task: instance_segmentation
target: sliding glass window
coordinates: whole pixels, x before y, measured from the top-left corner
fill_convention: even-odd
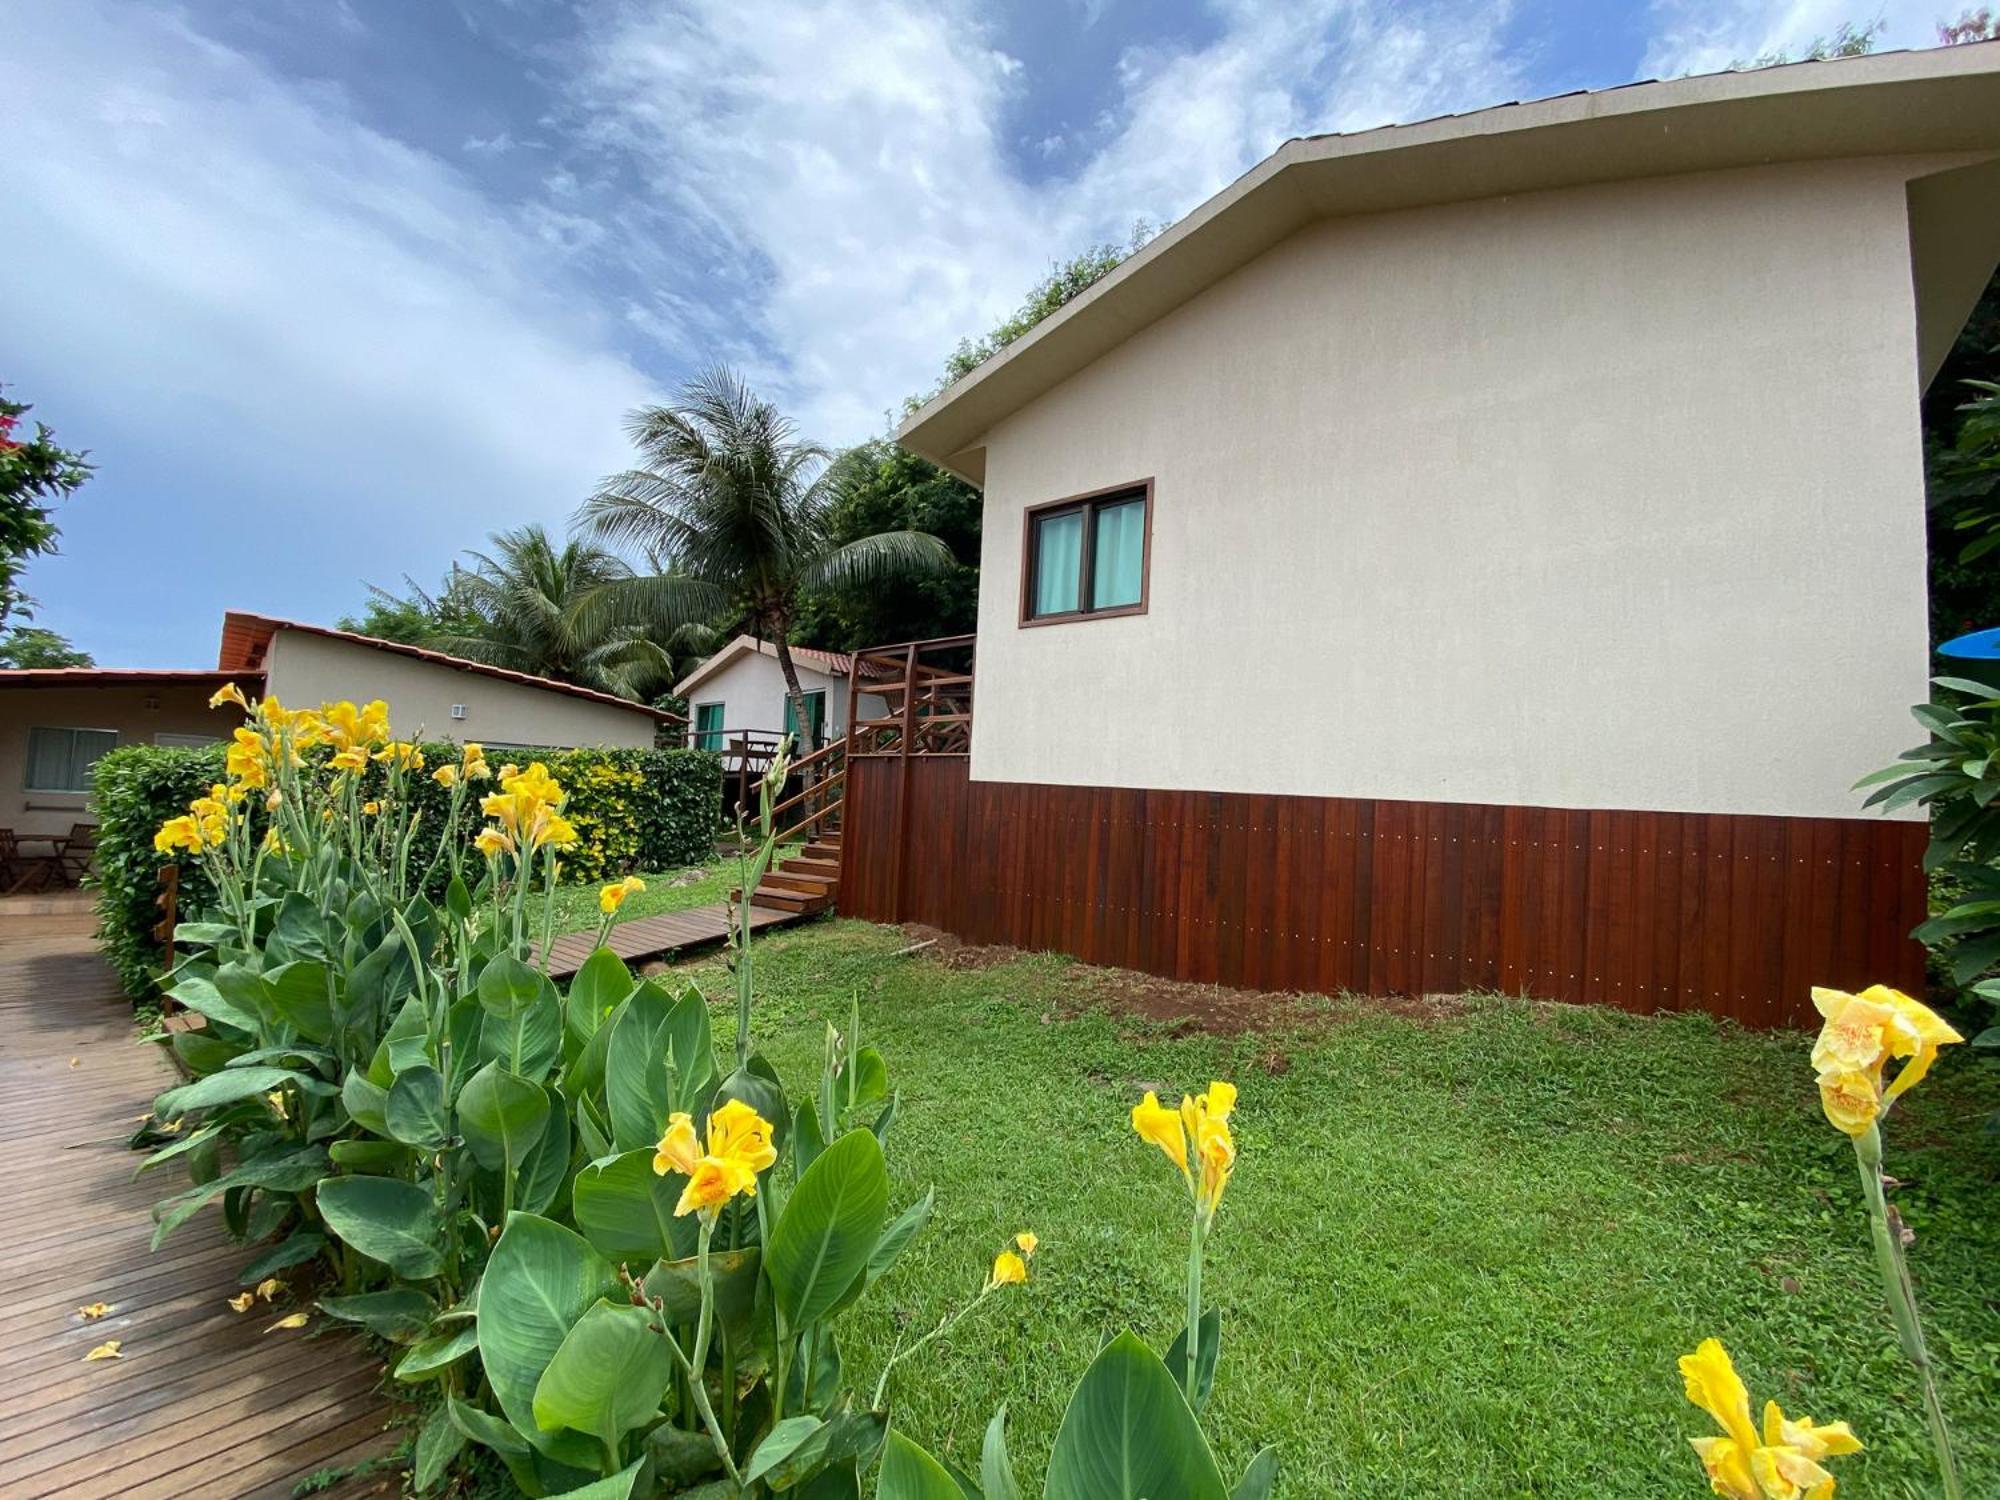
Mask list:
[[[1022,623],[1034,623],[1099,615],[1140,613],[1146,609],[1150,488],[1150,482],[1040,507],[1028,512]]]

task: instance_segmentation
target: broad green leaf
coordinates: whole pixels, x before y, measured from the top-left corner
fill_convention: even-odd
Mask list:
[[[393,1288],[351,1295],[321,1297],[318,1303],[322,1310],[337,1320],[355,1323],[392,1342],[409,1343],[420,1337],[429,1325],[436,1308],[429,1298],[411,1288]]]
[[[888,1182],[880,1145],[870,1132],[855,1130],[831,1145],[801,1177],[772,1232],[763,1262],[776,1302],[791,1329],[802,1330],[832,1308],[864,1270],[880,1238],[886,1213]]]
[[[1227,1489],[1194,1416],[1163,1362],[1129,1331],[1108,1343],[1090,1366],[1069,1403],[1051,1455],[1045,1493],[1061,1500],[1226,1500]]]
[[[861,1491],[856,1464],[831,1465],[790,1492],[795,1500],[860,1500]]]
[[[520,1011],[506,1017],[483,1011],[478,1037],[478,1053],[486,1061],[497,1061],[533,1081],[545,1077],[560,1058],[563,1038],[560,1002],[552,985],[536,1000]]]
[[[192,921],[176,923],[174,933],[176,944],[182,947],[211,946],[230,941],[237,937],[238,929],[233,923]]]
[[[284,1240],[241,1268],[238,1273],[238,1284],[252,1286],[281,1270],[313,1260],[327,1248],[329,1241],[319,1232],[302,1228],[295,1231]]]
[[[886,1063],[878,1048],[864,1045],[852,1060],[850,1076],[840,1080],[836,1086],[841,1099],[849,1109],[863,1108],[886,1097],[888,1076]]]
[[[887,1438],[878,1479],[877,1500],[963,1500],[962,1490],[948,1471],[930,1454],[900,1433],[892,1431]],[[1052,1488],[1049,1493],[1055,1500],[1069,1500],[1069,1496]]]
[[[412,1481],[414,1487],[420,1495],[435,1486],[466,1441],[464,1432],[452,1422],[447,1407],[439,1406],[433,1412],[420,1431],[415,1444]]]
[[[319,1185],[315,1200],[329,1230],[360,1253],[389,1267],[398,1275],[413,1281],[440,1274],[443,1268],[442,1231],[430,1193],[414,1184],[387,1177],[351,1176],[324,1179]]]
[[[497,1061],[488,1064],[466,1082],[456,1101],[460,1131],[481,1166],[513,1175],[541,1138],[550,1102],[540,1084],[506,1071]]]
[[[659,985],[648,982],[638,987],[609,1024],[605,1069],[605,1096],[615,1147],[622,1153],[653,1146],[664,1133],[671,1106],[673,1065],[667,1027],[673,1006]]]
[[[761,1252],[754,1247],[741,1250],[710,1252],[710,1272],[715,1296],[714,1315],[720,1325],[731,1329],[746,1328],[760,1296],[759,1272]],[[647,1296],[662,1303],[662,1315],[669,1324],[693,1324],[699,1315],[701,1296],[697,1258],[691,1256],[683,1259],[658,1261],[644,1276],[642,1285]]]
[[[222,1122],[211,1122],[183,1136],[145,1158],[134,1172],[135,1177],[141,1173],[203,1145],[220,1133],[224,1127]]]
[[[599,948],[590,955],[572,978],[564,1003],[565,1033],[565,1057],[572,1060],[577,1058],[605,1020],[634,990],[635,982],[625,963],[608,948]]]
[[[451,1419],[465,1436],[486,1446],[503,1455],[524,1458],[531,1452],[530,1444],[509,1422],[479,1408],[472,1406],[456,1397],[449,1397],[445,1406]]]
[[[1268,1500],[1274,1491],[1279,1469],[1277,1449],[1267,1446],[1255,1456],[1232,1492],[1229,1500]]]
[[[327,968],[318,961],[308,959],[287,963],[268,971],[263,977],[270,1007],[304,1038],[315,1043],[327,1043],[333,1035],[333,1005]]]
[[[304,1191],[325,1174],[328,1160],[325,1152],[315,1145],[263,1152],[240,1161],[229,1173],[204,1177],[195,1187],[155,1205],[152,1212],[157,1225],[151,1245],[156,1251],[167,1236],[216,1197],[250,1187],[288,1194]],[[199,1161],[205,1152],[199,1148],[188,1157],[191,1162]]]
[[[1219,1308],[1209,1308],[1201,1316],[1194,1397],[1191,1404],[1197,1415],[1205,1410],[1211,1395],[1219,1354],[1221,1317]],[[1176,1385],[1186,1391],[1187,1330],[1184,1325],[1164,1358],[1164,1362]]]
[[[359,1125],[377,1135],[388,1136],[386,1119],[387,1087],[379,1086],[358,1070],[349,1072],[342,1085],[340,1098],[350,1117]]]
[[[482,1007],[492,1016],[504,1021],[526,1011],[540,999],[546,981],[541,974],[513,955],[502,954],[489,962],[481,972],[477,985],[477,994]]]
[[[237,959],[218,966],[212,977],[213,984],[223,1001],[241,1014],[254,1018],[252,1024],[245,1028],[261,1034],[266,1032],[276,1018],[268,990],[261,975],[255,968]]]
[[[532,1405],[534,1419],[544,1429],[569,1428],[596,1436],[608,1457],[615,1458],[622,1435],[656,1416],[674,1370],[673,1358],[648,1309],[601,1299],[585,1311],[565,1336],[537,1383]]]
[[[1013,1473],[1005,1437],[1006,1408],[1003,1404],[988,1424],[982,1445],[981,1460],[981,1482],[985,1500],[1020,1500],[1020,1490]]]
[[[240,1043],[219,1032],[204,1028],[173,1033],[168,1040],[172,1050],[191,1076],[199,1077],[218,1072],[241,1058]]]
[[[854,1412],[844,1399],[831,1410],[824,1422],[814,1418],[788,1419],[812,1422],[797,1442],[771,1455],[760,1471],[771,1490],[782,1492],[795,1489],[829,1467],[849,1467],[870,1462],[881,1447],[887,1430],[887,1413],[871,1411]],[[765,1449],[777,1438],[779,1429],[775,1429],[753,1457],[752,1468],[765,1459]]]
[[[784,1419],[775,1424],[751,1456],[741,1472],[746,1483],[754,1483],[763,1479],[778,1465],[791,1457],[798,1448],[826,1426],[818,1416],[802,1415]]]
[[[661,1423],[646,1436],[646,1450],[653,1463],[656,1480],[667,1494],[675,1494],[720,1471],[721,1463],[712,1439],[706,1430],[689,1431],[668,1423]]]
[[[154,1102],[154,1114],[163,1121],[171,1121],[194,1109],[211,1108],[265,1095],[290,1083],[310,1092],[332,1093],[332,1087],[316,1077],[291,1069],[271,1067],[229,1068],[162,1093]]]
[[[381,1040],[387,1052],[389,1067],[398,1074],[407,1069],[430,1064],[433,1060],[429,1048],[429,1018],[422,1002],[413,996],[404,1001]]]
[[[256,1034],[261,1028],[260,1018],[255,1010],[236,1003],[222,993],[211,977],[204,975],[187,975],[181,979],[166,992],[179,1004],[208,1018],[245,1032]]]
[[[581,1487],[563,1491],[550,1500],[633,1500],[643,1463],[642,1459],[622,1470],[618,1474],[594,1481]]]
[[[524,1212],[548,1215],[558,1203],[568,1178],[571,1164],[571,1141],[569,1111],[562,1095],[551,1087],[546,1090],[550,1104],[540,1135],[521,1164],[516,1187],[516,1206]]]
[[[497,1399],[512,1425],[543,1451],[564,1462],[594,1467],[602,1460],[593,1443],[575,1434],[543,1432],[534,1420],[535,1387],[573,1325],[597,1301],[618,1294],[615,1267],[573,1231],[542,1218],[517,1212],[509,1218],[480,1283],[478,1324],[480,1358]]]
[[[421,1381],[440,1374],[477,1347],[477,1327],[469,1321],[460,1326],[429,1335],[417,1341],[396,1365],[394,1375],[397,1380],[407,1382]]]
[[[636,1264],[683,1257],[693,1252],[696,1230],[692,1215],[676,1223],[673,1210],[688,1179],[675,1172],[657,1176],[652,1170],[653,1152],[649,1147],[593,1163],[578,1171],[573,1184],[573,1213],[577,1226],[599,1251],[613,1261]]]
[[[819,1124],[817,1106],[809,1099],[801,1102],[795,1113],[792,1151],[795,1178],[809,1168],[825,1148],[824,1136]]]
[[[352,1138],[331,1142],[328,1148],[329,1154],[335,1164],[351,1171],[379,1175],[406,1175],[413,1154],[412,1149],[392,1140]]]
[[[451,1137],[450,1111],[446,1105],[443,1076],[433,1068],[423,1064],[407,1067],[399,1072],[387,1095],[385,1118],[388,1134],[405,1145],[431,1151],[443,1146]]]

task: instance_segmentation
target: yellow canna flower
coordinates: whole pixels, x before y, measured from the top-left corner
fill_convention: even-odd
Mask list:
[[[513,846],[512,841],[497,828],[489,827],[480,832],[473,840],[474,848],[489,859],[511,850]]]
[[[83,1362],[89,1362],[123,1358],[121,1341],[113,1339],[105,1342],[91,1349],[83,1358]]]
[[[207,704],[211,710],[219,708],[226,704],[234,704],[247,712],[251,707],[236,682],[232,681],[225,685],[211,696]]]
[[[1790,1423],[1775,1401],[1765,1405],[1762,1442],[1751,1422],[1748,1392],[1720,1341],[1711,1337],[1678,1361],[1688,1399],[1708,1413],[1727,1435],[1690,1438],[1715,1493],[1731,1500],[1831,1500],[1835,1478],[1817,1463],[1820,1458],[1859,1451],[1861,1445],[1844,1422],[1816,1426],[1808,1419]]]
[[[1812,1065],[1819,1074],[1864,1070],[1880,1080],[1884,1066],[1892,1057],[1909,1059],[1885,1092],[1892,1099],[1923,1079],[1942,1046],[1963,1041],[1962,1036],[1927,1006],[1888,986],[1874,985],[1856,995],[1822,987],[1812,989],[1812,999],[1826,1021],[1812,1051]]]
[[[184,815],[168,819],[154,835],[153,846],[156,852],[164,854],[183,848],[192,853],[199,853],[203,847],[202,830],[194,817]]]
[[[707,1154],[698,1154],[692,1120],[680,1112],[670,1117],[669,1128],[657,1147],[653,1165],[656,1174],[663,1175],[670,1170],[684,1172],[690,1179],[674,1211],[677,1217],[692,1212],[712,1213],[735,1195],[756,1195],[758,1174],[776,1162],[771,1125],[743,1101],[731,1099],[711,1113],[706,1124]]]
[[[455,787],[459,779],[459,770],[457,766],[448,764],[436,768],[432,773],[432,779],[440,785],[448,789]]]
[[[1024,1231],[1016,1235],[1015,1240],[1016,1247],[1022,1256],[1032,1259],[1038,1248],[1038,1237],[1031,1231]]]
[[[623,880],[606,885],[601,889],[599,899],[600,911],[606,915],[613,915],[620,909],[628,896],[646,889],[644,881],[637,876],[627,876]]]
[[[376,762],[393,765],[399,769],[414,771],[423,769],[426,762],[421,750],[412,742],[392,741],[371,756]]]
[[[366,816],[378,816],[381,810],[381,805],[379,801],[372,800],[362,803],[361,812]]]
[[[237,1313],[247,1312],[255,1304],[256,1298],[254,1292],[249,1290],[227,1299],[228,1305]]]
[[[268,1278],[258,1283],[254,1290],[257,1296],[268,1302],[273,1300],[286,1289],[284,1283],[276,1278]]]
[[[1790,1447],[1813,1459],[1850,1454],[1862,1450],[1863,1446],[1845,1421],[1816,1426],[1808,1416],[1795,1420],[1787,1419],[1777,1401],[1768,1401],[1764,1410],[1764,1440],[1767,1445]]]
[[[1185,1177],[1188,1173],[1186,1136],[1180,1115],[1161,1105],[1154,1091],[1148,1090],[1141,1103],[1133,1107],[1131,1115],[1133,1127],[1142,1138],[1158,1146],[1181,1170]]]
[[[330,759],[329,765],[334,772],[342,774],[358,774],[366,770],[368,765],[368,756],[366,750],[351,746],[337,751]]]
[[[689,1114],[681,1111],[671,1114],[668,1129],[658,1144],[653,1163],[655,1175],[665,1175],[670,1169],[692,1177],[701,1157],[700,1143]]]
[[[993,1287],[1022,1284],[1028,1279],[1027,1267],[1022,1256],[1011,1251],[1003,1251],[995,1258],[989,1283]]]
[[[1704,1339],[1693,1354],[1681,1356],[1678,1362],[1688,1400],[1710,1414],[1731,1441],[1746,1454],[1759,1445],[1752,1421],[1748,1392],[1719,1338]]]
[[[1878,1079],[1871,1073],[1856,1068],[1842,1071],[1820,1074],[1817,1081],[1823,1112],[1830,1123],[1852,1137],[1863,1136],[1874,1124],[1882,1112],[1883,1098]]]

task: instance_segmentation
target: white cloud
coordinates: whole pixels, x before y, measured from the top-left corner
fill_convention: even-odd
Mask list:
[[[1513,79],[1498,55],[1507,6],[1455,0],[1420,7],[1383,0],[1318,0],[1281,9],[1245,0],[1218,3],[1219,38],[1203,48],[1132,51],[1119,64],[1120,99],[1087,142],[1066,141],[1074,175],[1031,186],[1012,167],[1002,143],[1023,140],[1009,120],[1028,84],[966,0],[766,0],[752,29],[729,0],[693,0],[666,15],[656,6],[614,0],[595,13],[577,84],[580,111],[600,145],[629,154],[675,213],[699,222],[713,257],[733,264],[743,302],[745,346],[725,353],[784,399],[816,435],[846,441],[880,429],[883,413],[930,384],[957,340],[991,326],[1051,264],[1095,241],[1124,239],[1136,220],[1171,221],[1295,134],[1413,118],[1508,97]],[[1064,139],[1044,131],[1026,137],[1046,156]]]
[[[212,638],[217,608],[238,601],[322,618],[359,602],[358,578],[431,572],[494,525],[565,518],[596,477],[625,459],[619,416],[651,393],[650,382],[612,350],[621,322],[568,296],[567,258],[594,227],[547,214],[507,217],[440,161],[358,125],[332,90],[289,90],[244,56],[198,36],[180,15],[64,0],[13,15],[0,57],[0,132],[9,144],[0,238],[7,246],[9,293],[0,306],[8,378],[61,419],[63,436],[95,447],[101,473],[67,511],[65,557],[34,583],[60,621],[112,659],[161,659],[161,634],[147,612],[170,612],[172,650]],[[135,593],[128,575],[179,558],[187,587]]]
[[[1655,35],[1640,70],[1642,76],[1665,78],[1716,71],[1772,53],[1801,57],[1817,38],[1830,38],[1844,22],[1861,27],[1878,17],[1886,23],[1875,50],[1937,45],[1936,25],[1943,14],[1958,14],[1958,0],[1880,0],[1872,5],[1849,0],[1654,0]]]

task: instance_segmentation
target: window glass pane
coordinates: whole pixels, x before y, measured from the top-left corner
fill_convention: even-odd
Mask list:
[[[1036,554],[1032,614],[1038,616],[1077,610],[1083,534],[1083,513],[1076,511],[1037,520],[1036,525]]]
[[[1137,499],[1099,507],[1094,514],[1095,527],[1091,608],[1104,609],[1140,603],[1144,557],[1145,500]]]
[[[696,706],[696,749],[720,751],[722,747],[724,703],[718,702]]]
[[[86,730],[35,727],[30,730],[26,785],[29,790],[86,792],[91,789],[90,769],[98,758],[117,745],[116,731]]]
[[[804,694],[811,722],[815,747],[824,742],[825,690],[817,690]],[[793,700],[787,695],[785,702],[785,712],[784,725],[785,733],[797,735],[797,722]]]

